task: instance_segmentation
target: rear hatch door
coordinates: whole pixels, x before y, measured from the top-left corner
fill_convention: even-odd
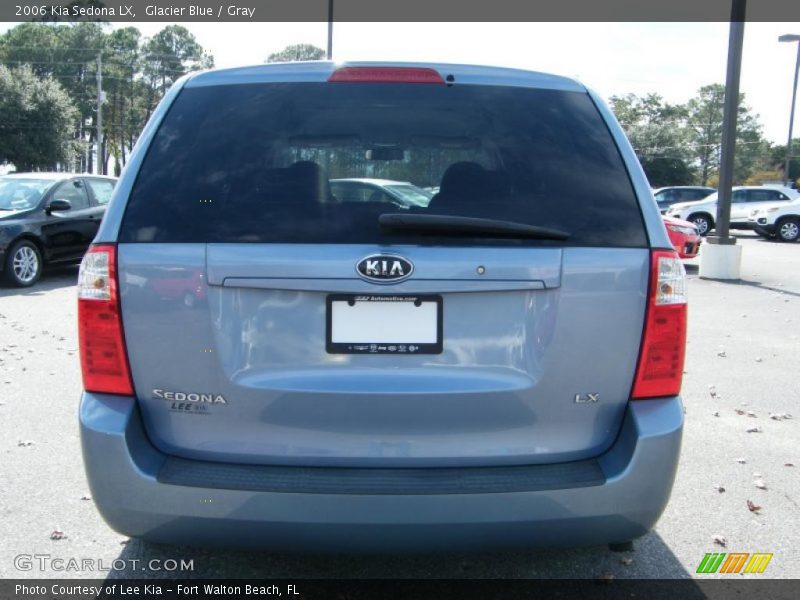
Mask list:
[[[193,87],[182,92],[155,136],[130,198],[120,233],[119,255],[123,319],[136,392],[149,436],[164,451],[188,458],[262,464],[408,466],[527,464],[570,461],[598,455],[615,440],[631,389],[643,326],[650,254],[638,205],[615,145],[590,98],[584,92],[516,87],[347,83],[255,84]],[[386,213],[484,219],[564,231],[568,237],[440,228],[390,230],[379,223]],[[344,200],[330,192],[330,178],[410,182],[427,201],[405,207],[373,196]]]

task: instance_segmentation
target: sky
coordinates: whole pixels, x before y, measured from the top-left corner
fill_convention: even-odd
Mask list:
[[[333,59],[338,61],[355,60],[382,60],[448,62],[515,67],[575,77],[607,99],[612,95],[658,93],[671,103],[685,103],[702,85],[725,82],[729,24],[725,23],[335,23],[334,28]],[[746,96],[746,102],[760,117],[766,138],[775,143],[786,144],[797,43],[778,43],[778,36],[787,33],[800,34],[800,23],[746,23],[740,89]],[[214,57],[217,68],[260,63],[289,44],[306,43],[327,47],[327,22],[302,23],[182,23]],[[168,23],[138,23],[144,36],[151,36]],[[795,123],[795,137],[800,136],[800,123]],[[15,24],[0,24],[1,32]],[[129,26],[123,22],[113,27]]]

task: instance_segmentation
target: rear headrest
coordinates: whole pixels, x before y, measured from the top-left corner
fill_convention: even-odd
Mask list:
[[[449,166],[444,173],[441,181],[439,193],[443,195],[469,195],[474,194],[477,189],[485,185],[486,179],[485,180],[486,170],[476,162],[462,161]]]
[[[299,201],[324,203],[328,201],[332,195],[330,189],[329,181],[327,175],[322,167],[317,163],[310,161],[298,161],[287,168],[287,178],[290,185],[294,186],[295,190],[299,195]]]
[[[508,197],[511,192],[511,183],[506,173],[502,171],[491,171],[487,170],[477,163],[464,161],[454,164],[447,168],[442,179],[439,193],[434,196],[429,204],[429,208],[436,210],[457,210],[462,211],[471,206],[471,210],[487,208],[489,204]]]

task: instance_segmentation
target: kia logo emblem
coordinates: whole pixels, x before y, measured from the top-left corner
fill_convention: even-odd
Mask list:
[[[394,255],[376,254],[365,257],[356,264],[356,270],[361,277],[369,281],[377,283],[395,283],[403,280],[409,277],[412,273],[414,268],[412,263],[408,260],[402,257]]]

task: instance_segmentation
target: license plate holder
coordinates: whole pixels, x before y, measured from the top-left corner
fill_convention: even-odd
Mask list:
[[[443,303],[441,295],[329,294],[326,300],[326,351],[331,354],[441,354],[443,346]]]

